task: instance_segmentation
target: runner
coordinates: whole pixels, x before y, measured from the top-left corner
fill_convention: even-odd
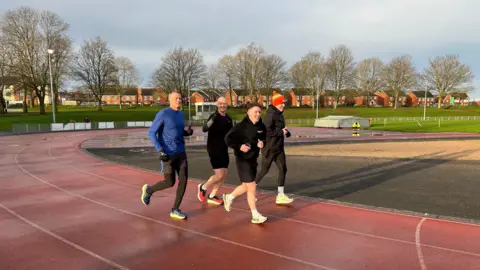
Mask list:
[[[214,175],[212,175],[206,183],[198,185],[197,197],[202,202],[206,201],[209,203],[219,205],[223,203],[221,199],[216,196],[218,190],[224,182],[227,172],[229,164],[229,160],[228,147],[225,142],[224,139],[227,133],[233,126],[232,118],[226,114],[227,106],[226,100],[224,97],[220,97],[217,101],[217,111],[210,115],[206,124],[202,127],[203,132],[208,132],[207,147],[207,151],[209,155],[211,165],[214,171]],[[211,192],[206,199],[206,191],[211,188],[212,188]]]
[[[272,162],[276,163],[278,170],[277,183],[278,193],[276,199],[276,204],[289,204],[293,202],[293,199],[284,194],[284,188],[287,169],[286,162],[286,157],[284,149],[284,137],[290,137],[291,135],[285,126],[285,119],[283,113],[285,105],[283,95],[275,94],[272,98],[272,103],[267,109],[264,123],[266,127],[266,144],[264,149],[262,149],[262,154],[261,169],[255,181],[258,184],[265,176],[269,172]]]
[[[188,164],[184,140],[184,136],[190,136],[194,133],[190,125],[186,131],[185,128],[184,113],[180,110],[182,102],[181,94],[177,92],[172,92],[169,96],[170,107],[162,110],[158,112],[148,132],[148,135],[154,146],[159,153],[159,157],[164,163],[164,181],[160,181],[150,187],[148,184],[143,185],[141,199],[145,205],[149,205],[152,194],[158,191],[173,187],[176,180],[176,174],[178,174],[179,182],[177,189],[175,201],[170,216],[173,218],[184,219],[188,216],[179,209],[181,203],[186,189],[188,176]]]
[[[257,224],[265,222],[268,219],[262,215],[257,211],[255,195],[256,189],[255,177],[257,172],[257,160],[260,150],[264,146],[266,129],[260,117],[261,110],[259,105],[249,103],[247,115],[242,121],[234,126],[226,135],[225,140],[228,146],[234,150],[238,174],[240,180],[242,184],[236,187],[232,193],[223,195],[224,206],[227,212],[231,211],[232,202],[237,197],[247,192],[247,198],[248,204],[252,213],[252,217],[251,222]]]

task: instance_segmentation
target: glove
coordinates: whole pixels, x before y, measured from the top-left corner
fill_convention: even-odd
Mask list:
[[[191,128],[191,124],[187,129],[186,131],[189,136],[193,134],[193,129]]]
[[[212,118],[206,123],[208,128],[210,128],[213,124],[214,120],[213,119],[215,118]]]
[[[212,115],[212,116],[208,122],[207,123],[208,128],[210,128],[213,123],[214,123],[214,119],[218,116],[218,111],[215,111]]]
[[[289,138],[291,135],[290,131],[288,129],[287,132],[285,136],[287,137],[285,138]]]
[[[159,154],[159,158],[160,160],[165,162],[168,161],[168,155],[162,151],[160,151]]]

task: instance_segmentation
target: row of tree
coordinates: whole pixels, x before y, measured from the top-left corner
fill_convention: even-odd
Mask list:
[[[159,67],[153,74],[153,84],[166,90],[174,90],[184,91],[198,87],[215,89],[220,87],[231,91],[235,88],[245,89],[255,99],[258,89],[285,88],[292,87],[306,89],[317,101],[322,90],[331,90],[335,98],[334,107],[336,108],[340,98],[349,90],[356,90],[364,94],[368,98],[378,91],[387,91],[394,97],[396,109],[398,99],[401,93],[412,90],[438,90],[438,104],[440,108],[442,98],[451,93],[466,93],[473,90],[474,74],[469,66],[460,61],[458,55],[444,55],[429,60],[429,66],[421,72],[417,72],[410,55],[403,55],[393,58],[390,62],[385,63],[377,57],[367,58],[355,64],[352,52],[346,45],[341,44],[332,48],[328,55],[324,56],[320,52],[310,51],[289,68],[280,55],[267,53],[261,46],[251,42],[246,48],[241,48],[236,54],[222,56],[217,63],[208,67],[203,64],[202,55],[198,50],[177,48],[167,53]]]
[[[52,88],[55,102],[58,102],[58,90],[70,80],[75,80],[92,93],[99,103],[101,111],[101,98],[106,88],[116,89],[121,94],[123,89],[140,84],[140,73],[131,60],[126,57],[120,56],[116,57],[106,42],[99,38],[86,41],[77,53],[73,51],[72,41],[68,34],[70,25],[59,16],[51,11],[39,11],[29,7],[21,7],[4,13],[0,25],[0,113],[5,113],[5,101],[3,93],[5,84],[14,78],[16,85],[24,91],[24,112],[28,111],[27,104],[27,95],[32,99],[28,102],[33,106],[35,96],[38,100],[41,115],[45,113],[45,96],[50,94]],[[52,77],[50,82],[50,68]]]
[[[375,57],[355,63],[352,51],[345,45],[338,45],[332,48],[327,56],[312,50],[288,68],[285,60],[279,55],[267,53],[262,46],[252,43],[234,54],[221,57],[216,64],[206,67],[201,52],[197,49],[175,48],[166,53],[152,76],[151,84],[168,92],[175,90],[184,94],[193,89],[216,89],[221,88],[231,90],[237,88],[245,89],[253,98],[259,89],[283,88],[290,87],[307,89],[317,100],[321,90],[328,89],[334,93],[336,107],[340,98],[346,90],[356,89],[371,97],[376,91],[389,91],[395,98],[395,108],[399,95],[403,92],[414,89],[429,89],[438,91],[439,107],[443,96],[452,92],[471,92],[474,75],[470,67],[460,61],[458,55],[444,55],[429,60],[429,66],[421,72],[417,72],[411,57],[407,55],[398,56],[386,63]],[[68,35],[69,25],[55,13],[48,11],[40,11],[27,7],[22,7],[15,10],[7,11],[0,23],[0,77],[13,76],[19,79],[26,98],[28,91],[33,91],[39,101],[41,114],[45,112],[44,99],[50,84],[49,75],[49,57],[51,57],[55,101],[57,101],[58,91],[67,80],[73,80],[79,83],[95,97],[101,110],[101,99],[107,89],[116,89],[120,97],[125,89],[137,86],[140,82],[140,73],[129,58],[116,56],[106,41],[98,37],[85,41],[77,52],[72,52],[72,41]],[[47,54],[49,49],[53,50],[52,55]]]

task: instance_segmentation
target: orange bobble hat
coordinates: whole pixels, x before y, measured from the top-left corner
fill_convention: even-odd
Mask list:
[[[273,95],[272,100],[272,104],[273,106],[277,106],[283,103],[284,101],[284,96],[277,93]]]

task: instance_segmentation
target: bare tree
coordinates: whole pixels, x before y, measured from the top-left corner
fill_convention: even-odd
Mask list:
[[[291,73],[293,83],[296,87],[308,89],[311,96],[315,97],[314,102],[312,109],[315,109],[316,104],[318,104],[320,93],[324,88],[326,82],[327,74],[327,68],[324,57],[318,52],[309,52],[302,57],[299,61],[292,66]]]
[[[204,79],[203,86],[204,87],[208,89],[216,89],[219,87],[221,78],[221,72],[219,67],[217,64],[213,64],[209,66],[207,71],[203,79]]]
[[[260,64],[261,60],[265,55],[265,50],[260,46],[254,43],[250,43],[246,48],[242,48],[236,55],[237,63],[237,77],[240,83],[240,86],[248,91],[249,95],[254,98],[255,103],[257,100],[257,91],[259,83],[259,77],[261,68]]]
[[[218,66],[220,73],[220,79],[219,81],[220,85],[226,88],[230,91],[230,104],[234,105],[233,104],[233,92],[232,94],[233,89],[237,84],[237,65],[235,56],[227,55],[219,59]]]
[[[403,93],[408,90],[418,85],[418,75],[415,70],[411,57],[407,55],[403,55],[392,59],[390,63],[382,69],[382,77],[385,83],[385,87],[394,94],[394,108],[397,108],[397,104],[400,93]]]
[[[258,81],[260,86],[266,89],[267,105],[269,98],[272,94],[271,88],[280,87],[287,79],[287,73],[285,69],[286,63],[280,56],[274,54],[266,55],[260,59],[260,71],[258,77]]]
[[[98,103],[98,110],[102,112],[102,98],[107,87],[115,85],[116,79],[117,69],[115,65],[115,59],[113,51],[108,46],[107,42],[98,37],[84,42],[79,52],[74,55],[71,68],[72,76],[73,79],[81,83],[91,91]]]
[[[190,89],[201,86],[206,71],[206,67],[203,60],[203,57],[197,49],[184,49],[180,47],[169,51],[163,59],[158,69],[154,72],[153,79],[153,84],[157,87],[161,88],[169,92],[173,90],[179,91],[184,97]]]
[[[30,89],[34,91],[40,105],[40,115],[45,113],[44,99],[50,86],[48,55],[47,50],[55,48],[61,51],[61,48],[67,51],[71,48],[67,33],[69,29],[69,25],[55,13],[49,11],[39,12],[37,10],[27,7],[20,7],[20,8],[6,12],[1,25],[1,29],[11,53],[11,57],[15,58],[14,64],[11,70],[12,74],[20,78],[26,92]],[[57,59],[58,63],[62,63],[61,59]],[[52,96],[52,102],[56,100]],[[57,69],[59,74],[61,69]]]
[[[120,110],[122,107],[122,98],[124,94],[126,89],[134,87],[137,87],[140,82],[140,74],[138,70],[133,63],[128,57],[121,56],[116,58],[115,59],[116,72],[115,77],[116,77],[115,84],[116,91],[119,96],[120,101],[119,104]]]
[[[357,83],[358,89],[362,91],[366,96],[366,106],[369,107],[369,97],[372,96],[384,86],[381,74],[382,70],[384,66],[383,62],[379,58],[375,57],[373,58],[368,58],[360,61],[356,67],[356,73]]]
[[[72,40],[65,34],[68,30],[69,26],[64,23],[57,15],[47,11],[48,12],[43,13],[41,21],[42,28],[45,33],[47,49],[53,50],[51,57],[52,72],[53,90],[54,94],[53,101],[58,105],[58,98],[59,90],[68,76],[70,63],[73,55],[72,46]],[[48,88],[50,88],[49,80],[48,78]],[[58,110],[58,106],[56,106],[56,110]]]
[[[347,46],[342,44],[343,45],[338,45],[331,49],[328,60],[326,66],[327,64],[328,81],[335,93],[334,109],[336,109],[340,97],[343,91],[349,88],[354,86],[355,82],[355,65],[353,61],[353,56],[351,50]]]
[[[425,80],[427,89],[435,89],[439,92],[438,97],[438,108],[441,108],[442,98],[449,94],[456,93],[467,93],[473,90],[472,84],[475,76],[471,69],[468,65],[461,63],[458,55],[450,55],[446,54],[445,56],[439,56],[432,60],[429,60],[429,67],[426,68],[423,73],[423,79]]]
[[[5,79],[8,74],[9,70],[9,59],[10,59],[4,39],[0,35],[0,114],[5,114],[6,112],[6,101],[4,97],[5,83]]]

